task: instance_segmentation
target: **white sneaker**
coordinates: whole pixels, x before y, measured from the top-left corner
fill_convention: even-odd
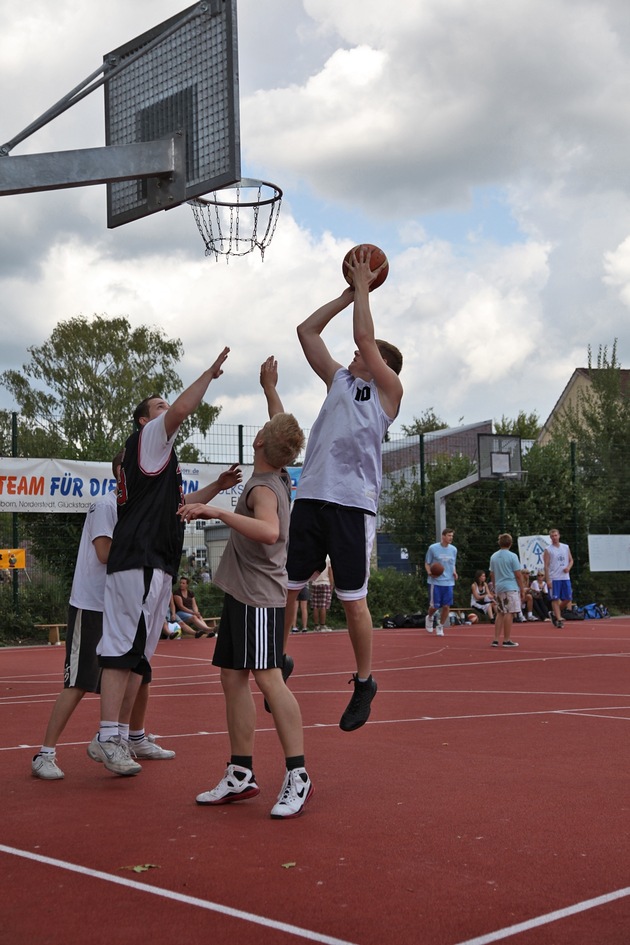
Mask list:
[[[439,636],[444,636],[444,630],[443,625],[442,625],[438,623],[437,627],[436,628],[436,635]]]
[[[120,735],[102,742],[98,738],[97,733],[88,746],[87,753],[90,758],[98,762],[102,762],[107,769],[122,776],[128,776],[137,775],[143,768],[132,759],[127,744],[121,739]]]
[[[433,617],[434,616],[427,616],[425,619],[425,628],[427,632],[432,633],[434,628]]]
[[[46,780],[64,779],[64,774],[56,763],[56,753],[42,755],[38,753],[32,760],[32,773],[35,777]]]
[[[532,614],[527,613],[527,621],[530,622],[537,622],[537,618]]]
[[[229,763],[226,769],[225,775],[216,787],[197,796],[196,803],[202,805],[219,805],[253,797],[259,794],[260,790],[250,769]]]
[[[271,819],[287,819],[299,816],[302,812],[305,805],[311,797],[314,789],[306,770],[302,767],[287,772],[277,801],[271,811]]]
[[[164,749],[154,742],[150,741],[145,737],[141,742],[135,743],[129,742],[128,745],[131,756],[135,758],[154,760],[163,760],[175,758],[175,751]]]

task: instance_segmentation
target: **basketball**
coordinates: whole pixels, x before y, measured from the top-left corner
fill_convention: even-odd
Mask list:
[[[477,615],[473,613],[469,613],[467,616],[467,620],[472,624],[478,623],[478,619],[479,619]]]
[[[380,287],[384,282],[388,276],[389,268],[386,255],[381,249],[373,244],[366,243],[355,246],[345,255],[342,266],[342,270],[344,277],[349,285],[353,285],[352,275],[348,266],[348,262],[352,254],[358,251],[365,246],[369,252],[369,264],[372,271],[379,268],[383,262],[387,263],[376,279],[371,284],[369,288],[370,293],[374,289]]]
[[[444,566],[440,563],[436,561],[430,565],[430,571],[432,576],[437,577],[441,575],[444,571]]]

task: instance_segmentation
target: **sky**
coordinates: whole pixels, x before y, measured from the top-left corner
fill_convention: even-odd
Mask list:
[[[404,354],[402,408],[391,432],[399,432],[430,408],[451,426],[535,411],[545,421],[574,369],[587,364],[587,352],[617,341],[620,364],[630,367],[630,110],[630,7],[626,0],[413,0],[388,7],[374,0],[238,0],[242,174],[277,183],[285,192],[275,236],[267,252],[229,260],[208,258],[188,205],[112,230],[108,230],[104,186],[0,197],[1,371],[28,362],[28,347],[42,345],[59,321],[98,313],[158,328],[182,341],[181,380],[188,385],[211,363],[225,344],[232,348],[223,376],[210,386],[206,400],[221,407],[220,423],[259,424],[266,416],[257,372],[267,354],[278,357],[282,400],[306,428],[311,427],[326,391],[305,361],[294,331],[298,323],[345,288],[340,268],[345,252],[356,243],[371,242],[385,249],[391,266],[387,282],[370,296],[377,335],[397,345]],[[185,8],[179,0],[110,0],[104,5],[74,0],[7,0],[0,8],[1,143],[8,141],[101,65],[103,55]],[[99,89],[12,150],[13,155],[104,146],[103,92]],[[348,364],[354,351],[349,309],[330,324],[323,335],[335,359]],[[0,408],[16,409],[7,390],[0,387]]]

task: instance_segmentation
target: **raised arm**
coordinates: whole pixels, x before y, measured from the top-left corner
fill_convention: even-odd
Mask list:
[[[260,383],[263,389],[267,402],[269,417],[270,419],[279,413],[285,413],[282,402],[277,391],[278,376],[277,361],[273,356],[269,356],[262,364],[260,370]]]
[[[341,295],[320,307],[298,326],[297,331],[299,340],[305,355],[311,367],[325,383],[329,387],[336,372],[342,365],[333,359],[327,347],[321,337],[323,330],[334,317],[350,305],[354,297],[354,290],[348,286]]]
[[[230,349],[226,346],[211,366],[202,375],[180,394],[166,412],[164,424],[168,440],[174,434],[181,424],[201,403],[212,380],[217,378],[223,373],[222,366],[228,356]]]
[[[374,325],[369,302],[369,287],[380,272],[382,267],[372,271],[370,267],[367,248],[363,246],[349,258],[348,267],[352,275],[354,286],[353,333],[356,344],[369,372],[375,380],[383,408],[388,416],[393,419],[397,416],[403,392],[402,385],[398,376],[387,364],[380,352],[375,339]]]

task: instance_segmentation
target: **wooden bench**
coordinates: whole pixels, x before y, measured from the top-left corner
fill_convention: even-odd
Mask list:
[[[43,623],[34,625],[35,629],[43,629],[48,631],[48,639],[50,645],[61,645],[60,634],[60,630],[64,630],[68,627],[66,623]]]

